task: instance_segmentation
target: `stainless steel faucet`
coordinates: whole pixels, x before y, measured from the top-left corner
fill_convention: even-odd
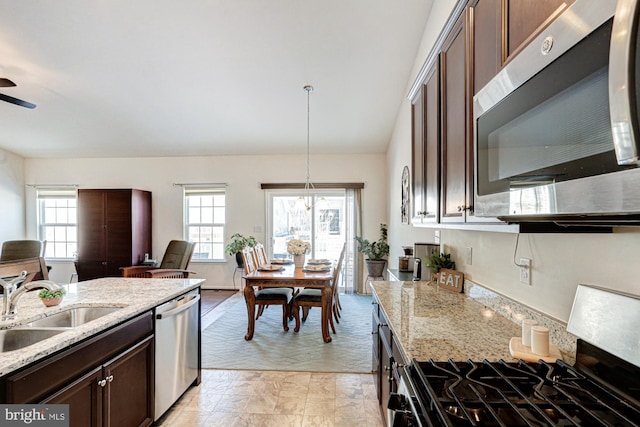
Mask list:
[[[27,276],[27,271],[22,271],[20,275],[9,281],[6,281],[0,278],[0,286],[2,286],[4,290],[2,320],[7,320],[15,318],[16,314],[16,305],[21,296],[28,291],[40,288],[45,288],[53,292],[63,289],[62,287],[54,282],[47,280],[42,280],[29,282],[16,289],[17,284],[21,283]]]

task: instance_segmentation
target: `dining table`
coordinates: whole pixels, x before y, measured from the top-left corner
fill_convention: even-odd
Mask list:
[[[275,270],[264,268],[259,268],[253,272],[243,275],[246,282],[244,293],[248,317],[248,328],[244,340],[251,340],[254,334],[255,322],[255,288],[264,288],[287,287],[294,288],[312,288],[321,289],[322,300],[321,317],[321,329],[323,341],[327,343],[331,342],[331,337],[329,331],[329,318],[331,314],[332,294],[331,288],[333,265],[324,271],[310,271],[305,268],[296,268],[293,263],[281,265],[281,269]],[[298,317],[300,313],[293,313],[294,317]]]

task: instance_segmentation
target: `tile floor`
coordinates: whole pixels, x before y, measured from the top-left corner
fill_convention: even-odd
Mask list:
[[[324,426],[331,427],[338,426],[379,427],[383,425],[377,401],[373,374],[317,373],[304,372],[203,370],[200,387],[192,387],[156,424],[162,427],[231,426],[281,427]]]
[[[378,404],[373,374],[319,373],[278,371],[202,370],[202,381],[199,386],[190,388],[155,425],[163,427],[233,427],[238,426],[271,427],[382,427],[383,423]],[[202,317],[203,330],[225,312],[227,305],[232,303],[230,298]]]

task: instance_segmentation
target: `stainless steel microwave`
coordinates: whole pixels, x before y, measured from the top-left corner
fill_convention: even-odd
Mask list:
[[[640,39],[640,0],[576,0],[483,88],[474,96],[475,172],[475,215],[482,217],[496,217],[507,222],[550,221],[565,223],[640,224]]]

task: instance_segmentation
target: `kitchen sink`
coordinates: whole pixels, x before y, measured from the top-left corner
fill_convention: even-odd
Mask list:
[[[114,312],[121,309],[123,307],[74,307],[40,319],[28,323],[20,326],[29,327],[76,327]]]
[[[15,328],[14,329],[0,330],[0,352],[6,352],[20,349],[29,346],[56,335],[65,331],[67,329],[59,329]]]

